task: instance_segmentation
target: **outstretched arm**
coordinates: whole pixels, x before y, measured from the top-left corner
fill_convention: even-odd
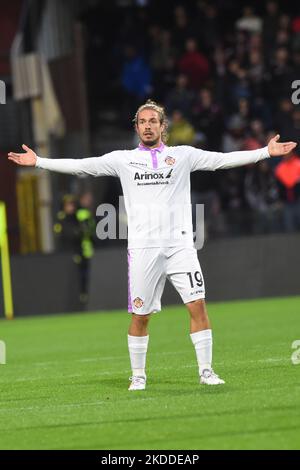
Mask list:
[[[284,156],[288,155],[297,145],[297,143],[291,141],[289,142],[284,142],[282,143],[278,142],[280,136],[278,133],[274,138],[270,139],[269,143],[268,144],[268,150],[271,157]]]
[[[8,159],[19,165],[24,166],[35,166],[37,161],[37,156],[35,152],[23,143],[22,147],[25,151],[25,153],[18,153],[10,152],[8,155]]]
[[[281,136],[277,135],[269,141],[268,146],[257,150],[245,151],[238,151],[226,153],[218,152],[212,152],[195,149],[192,150],[191,155],[192,160],[191,171],[204,170],[211,170],[226,169],[245,165],[257,162],[266,158],[280,156],[287,156],[298,144],[294,142],[287,142],[283,143],[277,142]]]
[[[97,157],[78,159],[51,159],[38,157],[35,152],[26,145],[22,145],[22,147],[25,151],[25,153],[18,153],[10,152],[8,155],[8,159],[21,166],[35,167],[61,173],[76,175],[80,176],[83,175],[99,176],[103,175],[114,176],[119,176],[119,152],[112,152],[101,157]]]

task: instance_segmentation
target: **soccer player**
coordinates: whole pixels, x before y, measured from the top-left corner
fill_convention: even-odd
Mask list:
[[[134,121],[136,131],[140,140],[139,146],[133,150],[114,151],[101,157],[78,159],[50,159],[38,157],[33,150],[23,144],[24,153],[9,153],[9,159],[19,165],[30,166],[68,174],[100,176],[105,175],[119,177],[122,185],[128,221],[128,266],[129,310],[132,314],[128,335],[128,344],[132,373],[129,390],[144,390],[146,386],[145,364],[149,338],[147,327],[151,314],[160,310],[161,306],[160,301],[167,277],[180,295],[190,314],[190,336],[195,349],[201,384],[218,385],[226,383],[212,370],[212,331],[205,304],[205,291],[204,282],[196,251],[194,247],[190,198],[190,173],[199,170],[204,171],[230,168],[257,162],[270,157],[288,155],[297,145],[293,142],[279,143],[279,134],[270,140],[267,147],[256,150],[225,153],[205,151],[188,146],[179,146],[169,147],[165,144],[167,125],[164,109],[155,102],[149,100],[138,109]]]

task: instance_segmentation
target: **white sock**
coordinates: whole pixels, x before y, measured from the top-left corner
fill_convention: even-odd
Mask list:
[[[207,369],[211,369],[212,359],[212,329],[208,329],[200,331],[190,334],[190,336],[195,348],[197,360],[199,368],[199,374],[202,374],[203,370]]]
[[[145,368],[147,351],[149,339],[149,335],[141,337],[128,335],[128,346],[129,352],[132,371],[132,376],[139,376],[146,377]]]

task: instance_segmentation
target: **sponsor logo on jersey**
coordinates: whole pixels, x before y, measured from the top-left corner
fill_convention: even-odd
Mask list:
[[[171,157],[172,156],[167,156],[165,160],[165,163],[170,166],[174,165],[176,161],[175,158]]]
[[[154,172],[148,173],[146,172],[141,174],[141,173],[136,172],[134,178],[134,180],[154,180],[167,179],[171,178],[171,177],[173,170],[174,169],[171,169],[166,176],[161,172]]]
[[[134,299],[133,302],[133,303],[136,308],[140,308],[144,305],[144,301],[140,298],[138,297]]]
[[[132,161],[128,164],[135,166],[141,166],[146,167],[149,166],[145,163],[135,162]]]
[[[199,294],[203,294],[203,291],[199,290],[195,290],[197,291],[192,291],[190,292],[190,296],[196,295]]]

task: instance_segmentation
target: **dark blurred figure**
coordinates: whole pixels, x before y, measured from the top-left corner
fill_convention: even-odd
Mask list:
[[[220,106],[214,101],[212,93],[208,88],[202,88],[199,92],[195,100],[193,108],[193,122],[196,129],[204,133],[205,137],[205,144],[206,148],[212,151],[219,151],[221,148],[223,130],[223,120]]]
[[[245,180],[245,197],[248,205],[251,210],[252,232],[254,234],[259,234],[279,232],[281,228],[282,203],[281,203],[278,185],[272,169],[266,161],[258,163],[256,166],[249,166],[246,171]]]
[[[62,204],[62,208],[57,214],[56,221],[54,227],[54,232],[56,237],[57,247],[58,250],[64,252],[69,252],[73,254],[77,254],[80,250],[80,233],[79,226],[76,215],[77,205],[76,198],[72,195],[67,194],[63,198]]]
[[[266,1],[266,11],[263,23],[263,32],[265,48],[266,50],[270,50],[275,42],[276,34],[278,30],[279,22],[279,10],[277,1],[273,0]]]
[[[80,235],[80,251],[77,255],[77,261],[79,268],[81,292],[80,293],[80,300],[84,305],[88,300],[88,292],[90,268],[90,262],[94,254],[94,246],[96,230],[96,224],[93,212],[93,196],[91,192],[85,192],[80,197],[79,202],[79,206],[76,212],[76,217],[79,225]]]
[[[150,61],[150,65],[152,69],[153,75],[152,83],[153,87],[153,93],[157,99],[163,101],[170,89],[174,87],[176,76],[175,64],[176,60],[175,58],[176,52],[172,42],[172,36],[170,31],[166,29],[162,29],[155,25],[152,25],[149,29],[149,33],[151,46]]]
[[[54,227],[54,231],[56,236],[58,249],[63,252],[69,252],[74,262],[78,266],[80,286],[79,300],[84,305],[88,300],[88,288],[90,261],[94,253],[94,246],[95,230],[96,226],[94,217],[91,209],[93,201],[91,193],[87,192],[80,196],[79,207],[73,195],[65,195],[63,199],[63,205],[62,210],[58,212]]]
[[[253,96],[260,96],[263,94],[265,73],[264,58],[262,52],[257,50],[252,50],[249,54],[249,63],[248,76],[251,84],[252,92]]]
[[[300,230],[300,157],[294,153],[281,161],[276,168],[275,173],[276,177],[280,184],[281,194],[282,199],[284,202],[283,216],[284,230],[287,232],[292,232],[296,230]]]
[[[237,236],[249,233],[249,219],[245,211],[244,190],[243,185],[245,169],[237,168],[220,172],[219,181],[220,198],[222,203],[223,209],[225,212],[227,231],[227,235]]]
[[[293,78],[293,69],[290,64],[291,59],[289,50],[285,47],[280,46],[275,52],[270,71],[271,72],[269,78],[268,83],[270,98],[273,102],[272,105],[279,103],[280,100],[286,96],[288,90],[291,90],[291,85]]]
[[[224,90],[224,102],[226,106],[226,110],[229,114],[236,109],[236,105],[241,98],[249,99],[252,98],[251,89],[248,74],[245,68],[241,67],[240,63],[235,59],[229,60],[227,73],[225,77],[223,86]]]
[[[239,114],[235,114],[230,117],[227,124],[227,129],[223,136],[222,147],[222,151],[225,152],[239,151],[243,149],[244,139],[245,136],[246,122]]]
[[[191,34],[191,26],[189,18],[186,11],[184,7],[179,4],[174,10],[174,17],[173,24],[172,33],[174,40],[174,45],[178,55],[182,54],[184,50],[184,45],[186,41]]]
[[[300,134],[300,108],[294,108],[293,112],[292,113],[292,121],[291,128],[289,132],[289,140],[293,140],[297,142],[299,142]]]
[[[217,6],[212,3],[216,2],[205,2],[199,1],[196,5],[196,11],[194,15],[193,22],[193,30],[197,38],[203,46],[203,50],[207,53],[212,52],[217,45],[221,41],[220,19],[219,12]],[[199,29],[199,24],[201,26]]]
[[[208,61],[204,54],[199,51],[196,40],[191,38],[186,41],[185,48],[185,52],[180,58],[178,63],[178,67],[181,73],[187,76],[188,80],[188,84],[191,89],[196,90],[205,84],[208,79],[210,75],[210,66]]]
[[[283,139],[288,138],[288,140],[292,140],[289,135],[293,123],[292,116],[293,108],[293,104],[290,96],[286,96],[280,100],[277,112],[275,113],[274,122],[274,126],[278,131]]]
[[[300,74],[300,30],[298,34],[299,36],[299,44],[297,45],[297,49],[294,51],[293,56],[293,73],[292,71],[293,76],[293,80],[299,80]],[[300,23],[300,17],[299,19],[299,25]]]
[[[188,88],[188,80],[186,76],[181,74],[176,77],[176,85],[167,95],[165,103],[167,109],[169,114],[171,114],[175,111],[178,110],[188,118],[190,118],[193,101],[193,94]]]
[[[151,86],[152,74],[149,66],[142,55],[134,45],[126,45],[124,49],[124,59],[121,80],[124,95],[123,106],[123,117],[122,121],[124,126],[131,127],[131,123],[127,116],[133,116],[137,108],[140,104],[148,96],[151,91]]]
[[[248,134],[245,139],[243,145],[243,150],[255,150],[259,148],[261,148],[265,146],[267,141],[265,132],[264,127],[262,121],[258,120],[259,119],[255,119],[250,122],[250,124]]]

